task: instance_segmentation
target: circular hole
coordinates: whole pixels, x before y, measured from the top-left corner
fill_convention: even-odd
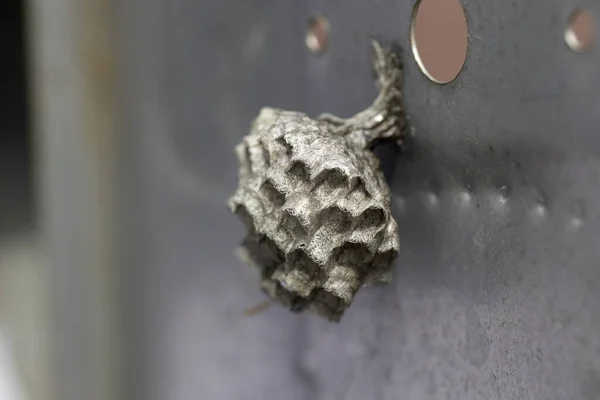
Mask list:
[[[568,46],[574,51],[579,52],[583,52],[589,49],[592,45],[594,41],[594,28],[595,22],[593,17],[589,12],[582,10],[577,10],[572,13],[569,19],[567,28],[565,32],[565,40]]]
[[[328,20],[323,15],[315,15],[309,19],[305,41],[307,46],[313,53],[320,54],[324,52],[328,48],[330,27]]]
[[[413,11],[410,36],[413,54],[417,63],[424,74],[434,82],[442,84],[450,82],[456,78],[460,72],[466,59],[468,40],[468,31],[466,18],[459,0],[418,0]]]

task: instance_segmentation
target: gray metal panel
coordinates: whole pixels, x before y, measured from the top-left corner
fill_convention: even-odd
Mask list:
[[[412,1],[336,1],[130,0],[119,3],[119,174],[121,185],[122,266],[124,270],[131,380],[136,394],[148,399],[392,399],[450,398],[455,399],[594,399],[600,392],[600,280],[599,261],[600,217],[600,112],[600,51],[577,55],[568,50],[562,38],[564,22],[572,8],[583,5],[599,17],[599,3],[550,0],[464,2],[471,38],[466,67],[456,80],[445,86],[434,85],[421,74],[407,49]],[[362,290],[340,324],[331,324],[312,315],[294,315],[277,307],[252,318],[241,318],[242,310],[262,300],[254,272],[241,267],[232,251],[243,235],[241,223],[225,209],[225,201],[235,187],[237,167],[232,150],[262,105],[319,113],[325,111],[348,116],[369,104],[375,94],[370,70],[368,41],[372,36],[398,40],[406,50],[406,104],[415,134],[403,155],[384,150],[401,236],[401,252],[393,285]],[[332,24],[331,50],[318,59],[307,52],[303,42],[305,23],[312,11],[324,12]]]

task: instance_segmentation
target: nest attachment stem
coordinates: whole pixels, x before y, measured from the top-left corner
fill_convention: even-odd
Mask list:
[[[319,119],[330,123],[335,134],[344,136],[355,145],[362,148],[371,148],[377,142],[381,140],[394,140],[401,141],[404,131],[405,119],[402,104],[402,96],[401,89],[403,81],[403,72],[400,52],[398,46],[389,46],[383,47],[376,41],[372,41],[374,52],[373,66],[377,77],[380,90],[379,94],[370,107],[347,119],[343,119],[329,114],[322,114]]]

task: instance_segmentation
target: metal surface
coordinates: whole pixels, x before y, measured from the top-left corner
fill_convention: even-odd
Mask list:
[[[582,55],[570,52],[563,39],[565,20],[577,5],[600,15],[598,1],[464,1],[471,36],[465,68],[455,81],[443,86],[432,83],[419,71],[408,48],[411,1],[336,1],[130,0],[118,4],[119,173],[122,197],[117,214],[123,237],[120,265],[124,270],[128,365],[126,377],[133,395],[149,399],[430,399],[596,399],[600,390],[600,271],[598,266],[600,231],[600,53],[597,47]],[[361,291],[341,323],[335,326],[312,315],[294,315],[276,307],[252,318],[241,318],[243,310],[261,300],[254,271],[245,270],[231,252],[243,234],[241,225],[223,206],[235,186],[237,166],[232,150],[262,106],[305,111],[312,116],[324,110],[346,117],[367,106],[375,93],[369,73],[368,45],[372,37],[398,40],[406,51],[405,103],[415,135],[402,157],[382,150],[401,236],[401,247],[393,285]],[[315,10],[328,17],[331,27],[329,51],[317,58],[304,47],[305,23]],[[55,203],[69,194],[54,189]],[[62,165],[78,161],[65,157]]]

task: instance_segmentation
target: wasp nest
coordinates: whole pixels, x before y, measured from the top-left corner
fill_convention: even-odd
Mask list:
[[[374,65],[380,87],[379,95],[371,107],[346,120],[326,114],[313,119],[302,113],[263,107],[253,124],[251,131],[235,149],[240,163],[239,187],[229,202],[230,209],[243,219],[249,231],[243,245],[246,255],[261,270],[261,285],[271,298],[283,303],[293,311],[312,310],[333,320],[339,320],[360,287],[376,282],[388,282],[391,277],[391,268],[399,247],[397,225],[391,214],[389,189],[379,168],[379,161],[370,148],[380,139],[400,139],[404,124],[400,90],[402,75],[399,53],[395,49],[382,47],[374,42]]]

